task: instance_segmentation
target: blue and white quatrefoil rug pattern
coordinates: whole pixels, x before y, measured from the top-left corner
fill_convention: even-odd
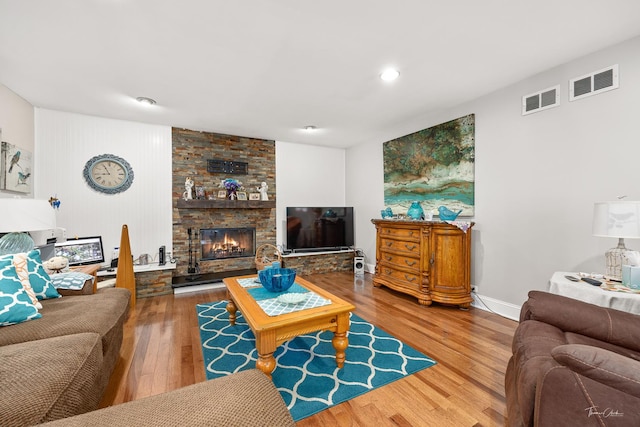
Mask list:
[[[272,374],[273,381],[288,406],[289,410],[296,421],[416,372],[434,365],[435,361],[352,313],[351,326],[348,335],[349,345],[346,351],[346,360],[343,369],[336,368],[335,351],[331,342],[334,333],[324,331],[297,337],[282,344],[275,352],[276,367]],[[235,327],[230,325],[225,301],[196,305],[198,316],[204,362],[207,378],[212,379],[255,367],[257,356],[254,336],[239,311]]]

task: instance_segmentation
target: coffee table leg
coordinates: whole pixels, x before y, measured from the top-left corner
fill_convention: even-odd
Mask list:
[[[234,303],[233,300],[229,299],[229,301],[227,305],[226,306],[226,310],[228,311],[229,315],[229,320],[231,325],[235,325],[237,308]]]
[[[276,349],[276,338],[275,331],[272,330],[268,331],[253,332],[256,336],[256,348],[259,356],[255,367],[264,372],[270,379],[272,378],[271,374],[277,365],[273,355]]]
[[[348,331],[350,323],[349,318],[349,313],[345,313],[347,314],[339,315],[337,322],[337,328],[332,341],[333,346],[336,352],[336,363],[339,368],[342,368],[346,359],[345,351],[348,346],[347,330]]]
[[[266,374],[270,379],[272,378],[271,374],[275,368],[276,364],[275,357],[274,359],[273,352],[269,354],[260,354],[256,363],[256,368],[260,370]]]

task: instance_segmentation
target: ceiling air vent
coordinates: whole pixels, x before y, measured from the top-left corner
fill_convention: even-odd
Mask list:
[[[522,97],[522,115],[526,115],[558,106],[560,104],[559,93],[560,86],[559,85],[531,94]]]
[[[569,100],[572,101],[604,92],[619,88],[618,71],[618,66],[617,64],[601,70],[573,79],[569,80]]]

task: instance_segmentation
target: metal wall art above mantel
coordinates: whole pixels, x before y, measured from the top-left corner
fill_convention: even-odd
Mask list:
[[[212,173],[221,173],[241,175],[248,175],[248,163],[228,160],[212,159],[207,159],[207,172]]]

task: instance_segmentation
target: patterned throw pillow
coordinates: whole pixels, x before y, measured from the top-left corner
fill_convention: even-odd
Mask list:
[[[35,294],[38,300],[62,297],[51,283],[50,276],[46,273],[41,260],[39,250],[33,250],[26,254],[27,267],[28,275],[28,279]],[[21,254],[14,255],[14,259],[21,255]]]
[[[12,254],[1,256],[0,255],[0,259],[11,259],[13,263],[15,269],[25,291],[30,298],[32,302],[38,309],[42,309],[42,304],[38,300],[32,288],[28,277],[27,258],[26,253],[21,253],[19,254]]]
[[[85,273],[79,272],[68,272],[64,273],[53,274],[50,276],[53,286],[57,289],[80,290],[82,289],[87,281],[93,282],[94,276]]]
[[[24,289],[15,269],[11,258],[6,257],[0,260],[0,326],[5,326],[19,323],[42,317]]]

